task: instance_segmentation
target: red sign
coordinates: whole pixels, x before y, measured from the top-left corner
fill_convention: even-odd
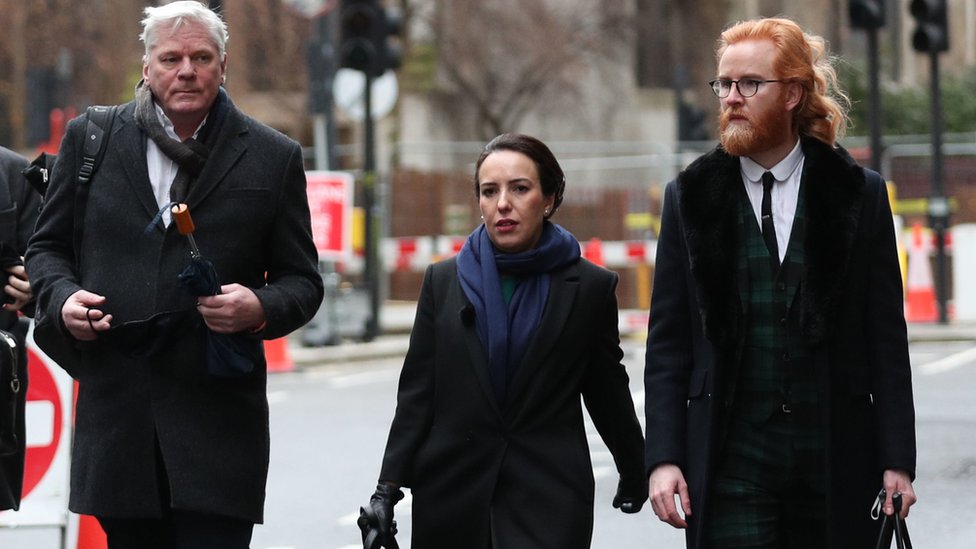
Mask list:
[[[27,405],[30,421],[25,463],[23,498],[27,497],[49,470],[53,462],[62,437],[63,410],[59,390],[51,371],[33,348],[28,348],[28,378]]]
[[[319,171],[306,172],[307,190],[311,219],[313,238],[321,259],[341,261],[348,260],[352,255],[352,221],[354,180],[350,174],[345,172]]]

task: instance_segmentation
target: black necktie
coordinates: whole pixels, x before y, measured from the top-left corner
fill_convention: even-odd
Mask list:
[[[761,226],[764,240],[771,257],[771,262],[775,270],[779,268],[779,258],[776,234],[773,222],[773,218],[771,204],[771,189],[775,181],[773,174],[767,170],[762,176],[763,193],[761,205]]]

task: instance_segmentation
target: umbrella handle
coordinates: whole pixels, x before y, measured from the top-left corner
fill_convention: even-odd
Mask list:
[[[186,203],[180,203],[175,205],[171,209],[171,214],[177,225],[179,233],[184,236],[189,236],[194,232],[195,226]]]

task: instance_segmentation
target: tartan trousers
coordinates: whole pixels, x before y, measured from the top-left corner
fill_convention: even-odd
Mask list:
[[[825,455],[818,431],[804,426],[796,415],[779,411],[761,425],[735,418],[731,419],[724,449],[710,491],[705,531],[706,547],[715,549],[826,549]]]

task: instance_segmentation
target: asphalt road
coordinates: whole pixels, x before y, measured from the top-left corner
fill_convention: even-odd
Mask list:
[[[272,382],[273,456],[266,524],[255,530],[254,549],[312,549],[357,549],[359,538],[354,522],[359,506],[365,503],[374,486],[389,422],[392,415],[399,358],[356,364],[334,365],[276,377]],[[976,406],[970,392],[976,385],[976,343],[915,342],[912,346],[918,426],[919,456],[917,490],[922,501],[913,510],[909,523],[915,546],[957,549],[976,547],[976,443]],[[648,506],[637,516],[626,516],[610,507],[616,481],[610,456],[593,429],[589,429],[597,487],[593,549],[683,549],[683,534],[658,521]],[[635,402],[642,408],[641,368],[643,360],[641,343],[625,343]],[[410,499],[397,506],[402,549],[409,549]]]
[[[393,409],[400,357],[306,367],[300,372],[272,374],[269,385],[272,423],[272,458],[265,522],[254,530],[253,549],[357,549],[361,547],[355,518],[373,490]],[[918,342],[912,343],[919,449],[917,491],[921,499],[908,520],[915,546],[960,549],[976,547],[976,405],[971,392],[976,385],[976,342],[954,343]],[[597,486],[593,549],[683,549],[683,534],[658,521],[647,505],[639,515],[624,515],[609,506],[617,483],[610,456],[590,426],[590,440]],[[56,530],[0,530],[0,547],[7,549],[54,549],[60,547]],[[632,389],[638,408],[642,408],[643,396],[641,385],[642,348],[640,342],[627,342],[625,348]],[[401,548],[409,549],[410,497],[395,508],[401,527]]]

